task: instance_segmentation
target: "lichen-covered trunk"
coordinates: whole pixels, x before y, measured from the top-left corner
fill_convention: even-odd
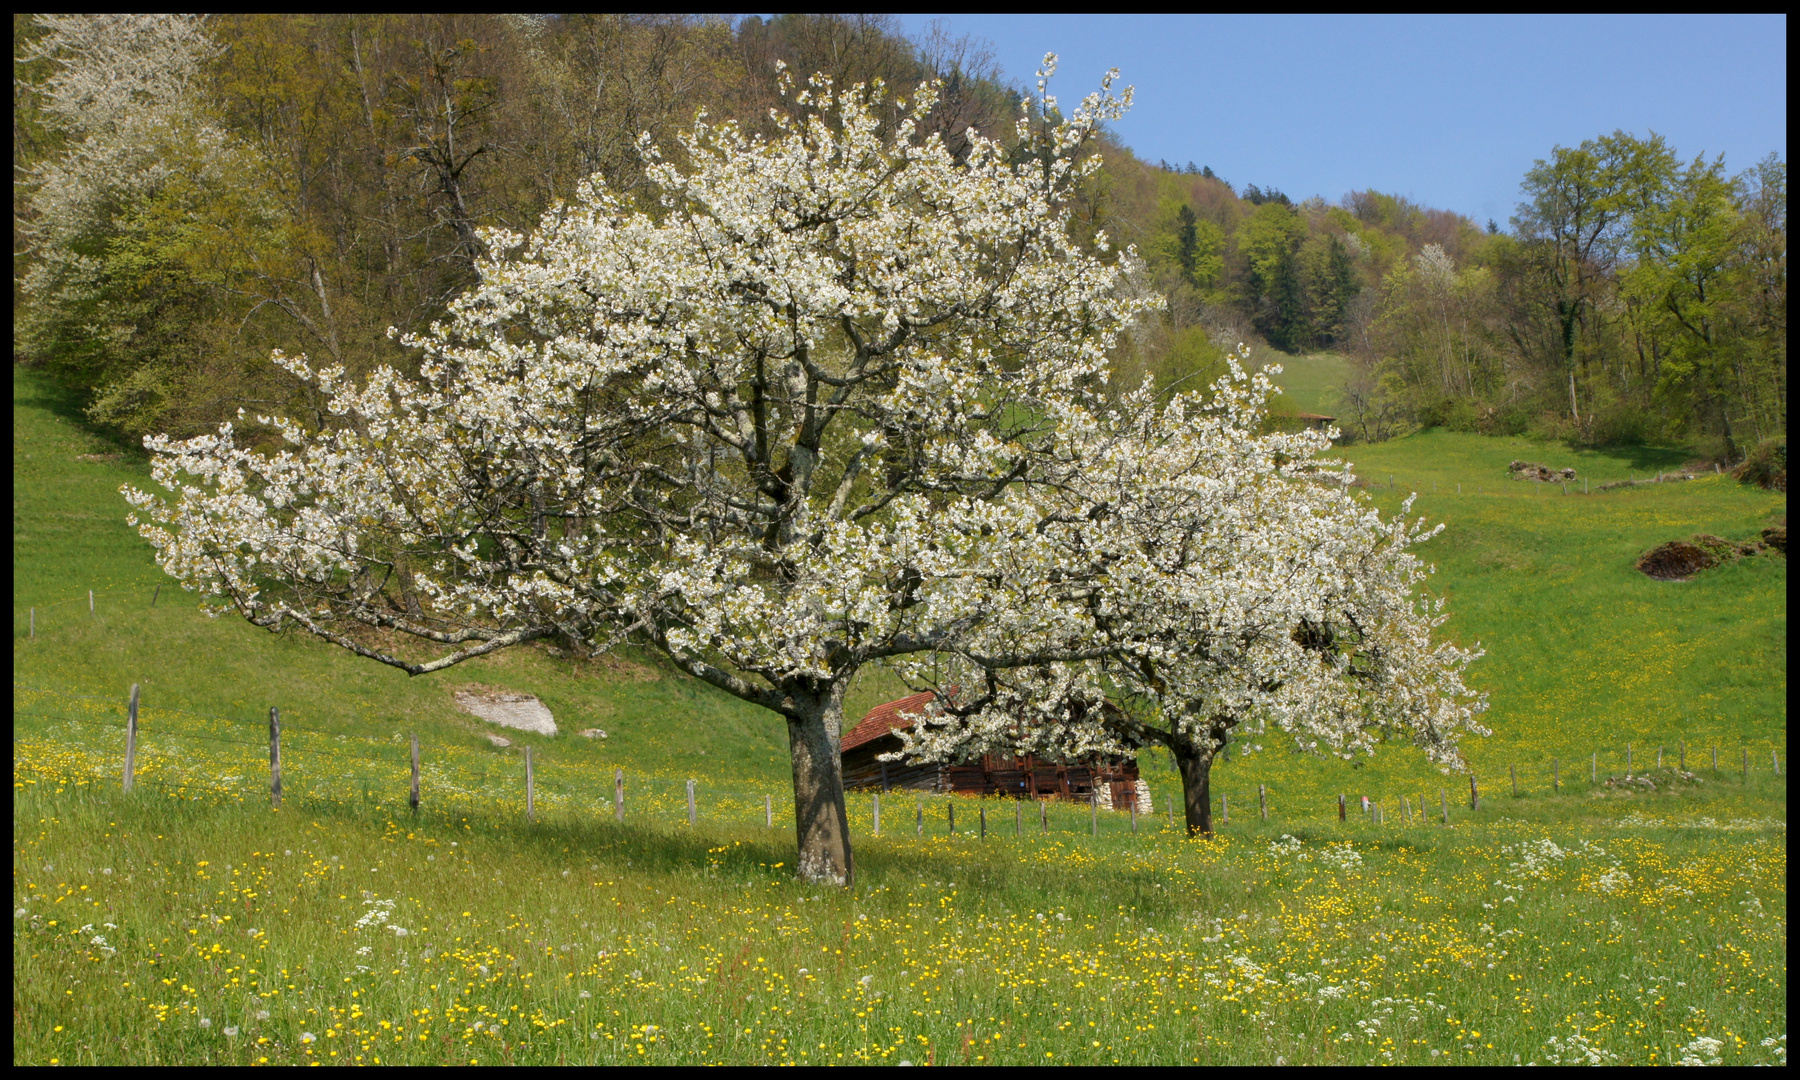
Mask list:
[[[841,769],[842,687],[840,682],[815,693],[792,694],[797,707],[787,719],[792,763],[798,852],[797,875],[800,879],[847,887],[853,883],[853,866]]]
[[[1210,799],[1210,772],[1214,751],[1197,749],[1177,741],[1171,746],[1177,767],[1182,779],[1186,830],[1188,835],[1209,835],[1213,832]]]

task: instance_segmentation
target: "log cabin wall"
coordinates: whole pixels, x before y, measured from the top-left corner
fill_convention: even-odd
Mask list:
[[[843,777],[846,790],[904,790],[1088,802],[1097,792],[1102,808],[1128,809],[1137,796],[1137,762],[1064,763],[1043,760],[1032,756],[1012,757],[989,755],[965,763],[920,765],[879,761],[879,755],[901,749],[899,737],[885,736],[866,742],[843,754]]]

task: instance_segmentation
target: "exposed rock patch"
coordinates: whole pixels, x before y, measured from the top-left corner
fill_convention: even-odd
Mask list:
[[[471,684],[453,691],[454,701],[459,708],[487,722],[544,735],[557,735],[557,729],[552,712],[534,695],[476,684]]]
[[[1509,463],[1508,470],[1510,478],[1517,480],[1525,480],[1548,483],[1553,482],[1564,482],[1576,479],[1578,473],[1573,467],[1558,469],[1535,463],[1515,460]]]

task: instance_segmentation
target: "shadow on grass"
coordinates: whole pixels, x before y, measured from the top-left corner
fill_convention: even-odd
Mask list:
[[[47,413],[93,439],[114,449],[130,462],[141,464],[148,461],[148,455],[142,446],[117,431],[93,423],[87,415],[83,393],[78,389],[65,385],[48,372],[15,364],[14,377],[14,411],[37,409]]]

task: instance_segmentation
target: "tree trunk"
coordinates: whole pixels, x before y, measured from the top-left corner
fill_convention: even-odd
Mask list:
[[[1183,784],[1184,806],[1187,835],[1209,835],[1213,832],[1210,802],[1210,770],[1214,751],[1196,749],[1182,744],[1182,740],[1176,739],[1171,747]]]
[[[842,696],[844,680],[814,690],[789,692],[797,708],[787,717],[793,775],[798,854],[797,875],[800,879],[848,887],[853,883],[853,866],[841,769]]]

